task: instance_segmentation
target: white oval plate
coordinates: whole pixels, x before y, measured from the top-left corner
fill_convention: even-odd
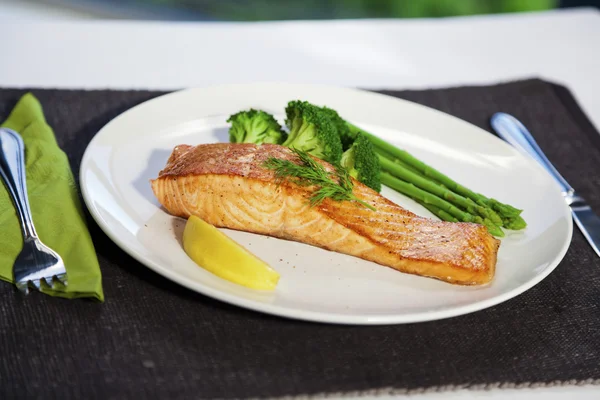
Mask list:
[[[549,274],[564,256],[572,236],[572,219],[558,189],[542,168],[496,137],[470,124],[436,110],[387,96],[353,89],[289,84],[245,84],[192,89],[176,92],[156,98],[131,109],[111,121],[96,135],[87,148],[81,164],[80,181],[84,199],[93,217],[110,238],[133,257],[158,273],[188,288],[223,301],[258,311],[292,318],[333,323],[362,324],[384,324],[426,321],[466,314],[503,302],[529,289]],[[487,287],[461,287],[430,279],[406,274],[366,261],[303,244],[233,230],[222,230],[274,267],[282,275],[277,289],[271,293],[255,291],[224,281],[196,265],[183,251],[180,241],[185,221],[168,215],[161,207],[151,191],[149,180],[155,178],[175,145],[208,143],[228,140],[228,115],[251,107],[266,110],[281,119],[285,105],[291,99],[302,99],[334,108],[346,119],[403,148],[474,190],[524,209],[523,216],[528,223],[527,230],[507,233],[500,247],[495,280]],[[385,187],[381,194],[417,214],[433,217],[425,208]]]

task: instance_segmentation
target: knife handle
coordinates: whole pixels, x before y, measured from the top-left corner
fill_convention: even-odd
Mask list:
[[[491,119],[492,128],[505,140],[519,150],[534,158],[555,180],[561,188],[561,192],[565,197],[574,195],[574,190],[555,168],[547,158],[536,142],[531,134],[523,124],[514,117],[508,114],[499,112],[494,114]]]

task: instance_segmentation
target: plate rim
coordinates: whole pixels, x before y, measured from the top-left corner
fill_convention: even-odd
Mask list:
[[[460,121],[488,135],[488,139],[494,139],[513,150],[519,152],[503,140],[471,123],[462,119],[431,107],[371,90],[321,84],[303,84],[287,82],[256,82],[252,83],[208,85],[191,87],[162,94],[131,107],[110,120],[95,134],[86,147],[79,168],[79,184],[84,202],[93,219],[107,236],[124,251],[143,265],[160,275],[188,289],[231,305],[288,319],[331,324],[360,325],[389,325],[415,323],[445,319],[472,313],[497,305],[520,295],[538,284],[553,272],[564,258],[572,242],[573,230],[573,222],[568,204],[563,204],[567,223],[566,240],[554,260],[540,273],[518,286],[499,295],[448,309],[425,311],[408,314],[339,314],[293,309],[291,313],[288,307],[281,306],[249,300],[182,277],[131,248],[110,229],[95,206],[83,173],[94,146],[103,131],[109,129],[112,124],[143,106],[187,93],[203,90],[216,90],[244,86],[248,87],[264,85],[276,86],[280,85],[310,87],[328,90],[343,90],[354,93],[366,94],[384,98],[413,106]],[[533,160],[519,153],[533,168],[544,169]]]

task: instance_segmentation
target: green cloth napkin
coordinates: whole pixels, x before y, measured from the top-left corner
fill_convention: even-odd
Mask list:
[[[2,126],[12,129],[21,134],[25,147],[25,154],[27,187],[34,223],[40,239],[62,257],[66,267],[68,279],[68,287],[57,288],[42,287],[42,292],[54,296],[69,298],[91,297],[99,301],[104,301],[100,268],[79,200],[77,189],[66,154],[59,148],[52,129],[46,122],[40,102],[29,92],[21,98]],[[21,249],[23,243],[21,230],[14,206],[5,185],[0,184],[0,279],[13,282],[12,266]]]

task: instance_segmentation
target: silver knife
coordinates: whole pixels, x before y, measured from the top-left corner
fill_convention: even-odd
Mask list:
[[[532,157],[551,175],[558,184],[562,194],[572,213],[573,219],[595,252],[600,256],[600,219],[592,210],[582,197],[578,196],[575,191],[550,162],[535,141],[531,134],[521,122],[511,115],[504,113],[495,113],[491,119],[491,125],[498,135],[519,150]]]

